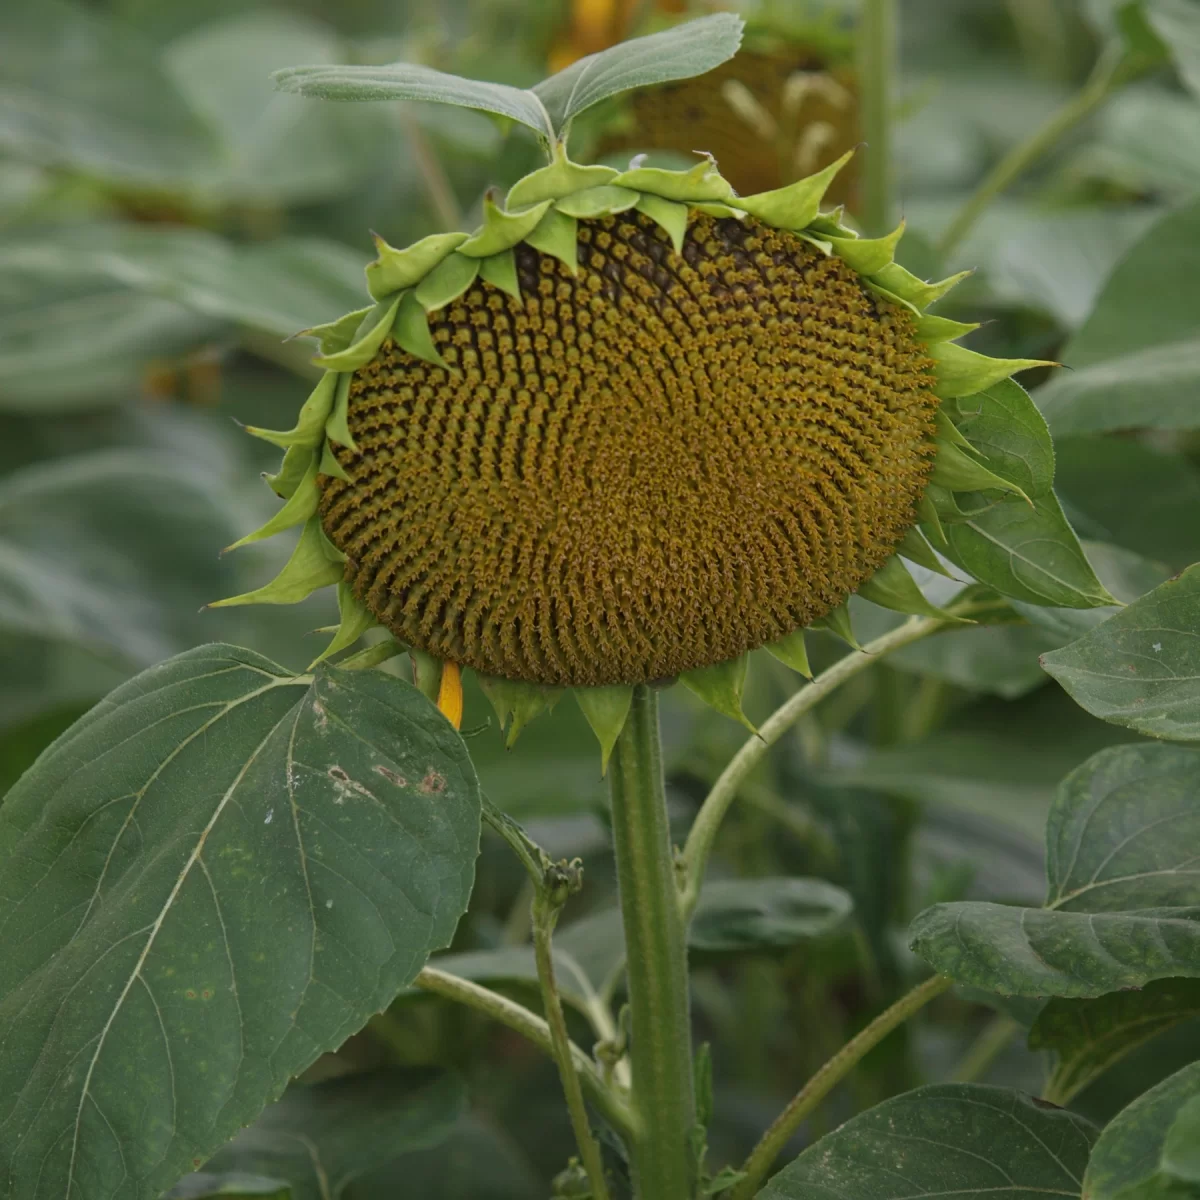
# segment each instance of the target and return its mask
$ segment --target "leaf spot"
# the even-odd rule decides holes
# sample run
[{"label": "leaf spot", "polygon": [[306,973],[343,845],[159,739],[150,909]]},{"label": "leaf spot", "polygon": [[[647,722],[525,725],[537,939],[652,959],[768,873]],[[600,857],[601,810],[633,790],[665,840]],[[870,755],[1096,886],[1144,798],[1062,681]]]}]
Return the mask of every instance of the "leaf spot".
[{"label": "leaf spot", "polygon": [[335,763],[327,768],[327,774],[334,784],[334,804],[343,805],[348,797],[354,794],[374,800],[374,795],[360,783],[350,778],[344,769]]},{"label": "leaf spot", "polygon": [[269,809],[264,819],[264,824],[270,824],[273,819],[273,808]]},{"label": "leaf spot", "polygon": [[405,776],[381,764],[374,767],[374,771],[395,785],[402,788],[409,786]]},{"label": "leaf spot", "polygon": [[435,794],[443,792],[446,787],[446,778],[430,766],[417,788],[424,794]]}]

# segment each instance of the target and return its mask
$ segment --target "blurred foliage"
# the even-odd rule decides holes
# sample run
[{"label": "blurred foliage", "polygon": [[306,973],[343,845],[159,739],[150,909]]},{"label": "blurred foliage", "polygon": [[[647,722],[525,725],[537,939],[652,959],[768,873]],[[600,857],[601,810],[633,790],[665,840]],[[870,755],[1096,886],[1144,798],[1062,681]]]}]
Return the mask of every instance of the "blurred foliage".
[{"label": "blurred foliage", "polygon": [[[87,707],[145,665],[204,641],[230,640],[302,669],[329,603],[197,613],[202,604],[270,579],[281,558],[272,545],[223,560],[218,551],[271,511],[268,491],[245,483],[274,459],[233,421],[286,429],[314,371],[292,333],[357,307],[373,229],[398,246],[477,214],[485,189],[509,184],[536,162],[536,146],[477,113],[402,105],[328,105],[272,92],[268,72],[293,63],[386,63],[400,58],[523,87],[599,43],[595,16],[654,24],[685,5],[590,5],[584,0],[190,0],[43,0],[0,6],[0,790]],[[973,343],[989,353],[1058,359],[1082,369],[1035,393],[1055,428],[1060,497],[1107,584],[1126,602],[1200,557],[1200,208],[1200,108],[1194,71],[1162,61],[1073,132],[992,208],[945,263],[934,248],[946,225],[989,168],[1078,88],[1113,32],[1111,5],[1074,0],[901,0],[902,74],[898,174],[910,267],[927,276],[978,265],[944,315],[984,323]],[[759,928],[725,930],[697,950],[694,1001],[698,1040],[713,1042],[716,1085],[713,1161],[736,1161],[804,1077],[902,990],[915,972],[901,934],[912,915],[934,901],[1038,901],[1043,882],[1042,826],[1057,782],[1090,753],[1137,736],[1086,715],[1037,664],[1085,630],[1013,621],[943,637],[900,653],[827,699],[756,775],[720,836],[721,876],[812,877],[854,902],[854,916],[807,926],[790,906],[757,905]],[[514,1035],[427,996],[405,996],[309,1078],[377,1068],[458,1068],[471,1100],[444,1147],[374,1164],[346,1195],[538,1200],[572,1151],[554,1069]],[[588,886],[563,919],[562,944],[595,989],[609,986],[604,938],[615,888],[593,736],[571,703],[533,724],[509,755],[476,686],[468,685],[466,726],[484,789],[554,855],[582,855]],[[951,994],[869,1056],[795,1141],[794,1151],[862,1108],[922,1082],[944,1082],[993,1017],[976,996]],[[530,1002],[527,897],[520,871],[494,839],[486,842],[473,901],[453,951]],[[674,688],[663,697],[672,804],[680,831],[745,733]],[[1112,1073],[1129,1098],[1200,1055],[1195,1020],[1144,1044]],[[745,707],[753,720],[766,715],[795,685],[776,661],[756,654]],[[1045,1063],[1013,1039],[981,1076],[1038,1091]],[[744,9],[786,43],[808,20],[803,0],[760,0]],[[613,105],[579,136],[638,148],[628,109]],[[889,629],[894,617],[861,602],[864,637]],[[842,647],[826,633],[811,639],[815,667],[829,665]],[[1093,1117],[1114,1111],[1092,1084],[1073,1104]],[[594,1040],[578,1010],[570,1013],[582,1045]],[[1129,361],[1154,350],[1154,377]],[[703,149],[689,128],[678,154]],[[832,5],[841,28],[855,6]]]}]

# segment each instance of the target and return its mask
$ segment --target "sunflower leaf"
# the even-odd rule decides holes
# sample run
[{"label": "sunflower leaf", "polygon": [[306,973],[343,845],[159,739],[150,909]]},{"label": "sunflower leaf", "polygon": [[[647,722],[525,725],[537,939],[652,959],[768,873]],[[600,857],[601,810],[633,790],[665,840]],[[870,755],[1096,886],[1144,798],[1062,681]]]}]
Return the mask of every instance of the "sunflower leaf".
[{"label": "sunflower leaf", "polygon": [[743,21],[731,13],[718,13],[648,36],[634,39],[581,59],[535,86],[532,93],[541,101],[560,139],[576,116],[611,96],[633,89],[704,74],[734,56],[741,43]]},{"label": "sunflower leaf", "polygon": [[490,113],[518,122],[547,140],[554,139],[555,132],[544,106],[535,93],[506,85],[469,79],[415,64],[395,63],[381,66],[326,65],[293,67],[273,72],[271,79],[278,90],[308,97],[340,101],[424,101],[467,108]]}]

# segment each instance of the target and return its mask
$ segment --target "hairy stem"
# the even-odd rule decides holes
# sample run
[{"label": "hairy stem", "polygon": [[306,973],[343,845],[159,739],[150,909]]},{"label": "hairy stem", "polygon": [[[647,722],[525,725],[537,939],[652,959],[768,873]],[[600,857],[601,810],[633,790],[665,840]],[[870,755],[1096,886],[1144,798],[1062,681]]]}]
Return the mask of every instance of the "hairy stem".
[{"label": "hairy stem", "polygon": [[861,12],[859,36],[859,73],[862,98],[862,127],[867,149],[863,162],[863,192],[862,221],[868,236],[878,236],[888,232],[892,214],[892,155],[891,136],[896,50],[896,0],[864,0]]},{"label": "hairy stem", "polygon": [[745,1176],[730,1193],[730,1200],[750,1200],[757,1193],[778,1156],[803,1122],[829,1093],[879,1042],[931,1000],[951,986],[952,980],[942,976],[933,976],[909,992],[876,1018],[821,1067],[789,1104],[763,1136],[742,1167]]},{"label": "hairy stem", "polygon": [[772,745],[805,714],[847,680],[879,662],[882,656],[947,627],[948,622],[933,618],[912,618],[898,628],[867,644],[862,651],[853,653],[840,660],[788,700],[762,724],[758,734],[748,739],[716,782],[703,803],[690,831],[683,853],[685,880],[682,903],[685,918],[690,917],[698,900],[704,871],[719,827],[746,778],[762,760]]},{"label": "hairy stem", "polygon": [[663,782],[656,691],[642,684],[635,689],[628,719],[616,745],[610,772],[613,833],[621,909],[626,943],[626,975],[631,1027],[630,1046],[634,1110],[638,1128],[630,1149],[636,1195],[641,1200],[694,1200],[697,1174],[691,1140],[696,1119],[690,1033],[686,946]]},{"label": "hairy stem", "polygon": [[[427,966],[416,977],[413,984],[421,989],[466,1006],[492,1018],[521,1035],[549,1055],[555,1058],[555,1047],[549,1024],[527,1008],[476,983]],[[633,1116],[627,1107],[604,1082],[594,1064],[577,1046],[571,1044],[570,1053],[582,1087],[596,1107],[615,1128],[627,1136],[632,1136],[635,1124]]]},{"label": "hairy stem", "polygon": [[[558,1067],[575,1138],[589,1182],[593,1200],[609,1200],[600,1147],[591,1129],[579,1074],[572,1055],[573,1045],[570,1039],[555,975],[552,951],[552,935],[564,895],[544,883],[538,890],[532,904],[532,928],[537,970],[554,1057]],[[553,869],[547,872],[547,884]]]},{"label": "hairy stem", "polygon": [[1022,142],[1013,147],[987,174],[942,235],[937,247],[943,256],[949,256],[962,242],[992,202],[1058,143],[1067,134],[1098,110],[1113,90],[1137,74],[1142,67],[1114,46],[1104,52],[1083,87],[1041,126]]}]

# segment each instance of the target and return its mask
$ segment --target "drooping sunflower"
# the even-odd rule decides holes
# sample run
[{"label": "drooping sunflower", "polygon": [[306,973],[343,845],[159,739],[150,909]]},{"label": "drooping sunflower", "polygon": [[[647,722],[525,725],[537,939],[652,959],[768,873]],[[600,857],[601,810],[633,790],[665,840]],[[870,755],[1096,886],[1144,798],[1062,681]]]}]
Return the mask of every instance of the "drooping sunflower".
[{"label": "drooping sunflower", "polygon": [[307,333],[320,340],[323,375],[289,431],[250,430],[286,450],[270,485],[286,501],[273,519],[238,545],[300,525],[300,541],[280,576],[262,589],[217,603],[289,603],[336,583],[342,621],[323,657],[344,651],[376,624],[413,654],[419,682],[455,720],[461,712],[460,667],[474,668],[511,735],[570,687],[608,752],[620,730],[634,684],[678,678],[702,694],[738,693],[748,651],[761,646],[806,672],[802,630],[817,623],[847,631],[846,601],[853,592],[899,612],[933,613],[901,559],[941,568],[926,537],[959,512],[954,492],[1020,489],[985,466],[943,407],[943,401],[979,392],[1034,362],[986,358],[955,344],[971,328],[925,311],[961,277],[927,284],[893,260],[903,226],[884,238],[863,239],[820,202],[847,158],[786,188],[740,197],[709,157],[682,171],[576,164],[559,144],[550,163],[486,202],[483,225],[472,233],[436,234],[402,250],[382,242],[365,275],[373,304]]}]

